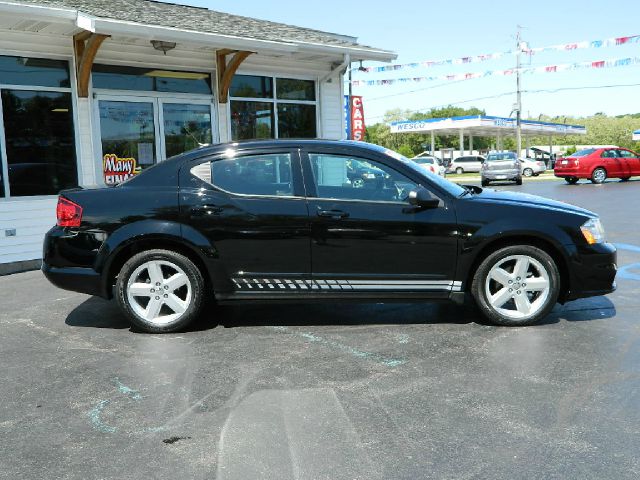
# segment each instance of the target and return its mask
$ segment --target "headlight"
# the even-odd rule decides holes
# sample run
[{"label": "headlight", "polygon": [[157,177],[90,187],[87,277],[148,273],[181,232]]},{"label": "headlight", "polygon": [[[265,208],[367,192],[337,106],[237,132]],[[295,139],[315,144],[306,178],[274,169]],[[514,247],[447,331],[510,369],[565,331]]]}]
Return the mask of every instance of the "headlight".
[{"label": "headlight", "polygon": [[583,224],[580,228],[584,237],[588,244],[593,245],[593,244],[602,243],[605,241],[605,233],[602,225],[599,218],[592,218]]},{"label": "headlight", "polygon": [[371,173],[366,173],[362,176],[366,179],[375,179],[375,174]]}]

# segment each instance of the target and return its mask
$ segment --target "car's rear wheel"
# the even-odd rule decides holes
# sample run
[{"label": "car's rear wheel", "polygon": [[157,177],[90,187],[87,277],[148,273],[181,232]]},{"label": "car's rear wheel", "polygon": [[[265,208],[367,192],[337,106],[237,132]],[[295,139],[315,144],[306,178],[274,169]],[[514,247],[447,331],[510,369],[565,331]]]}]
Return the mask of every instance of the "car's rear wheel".
[{"label": "car's rear wheel", "polygon": [[118,276],[116,284],[116,299],[121,309],[132,323],[141,330],[152,333],[165,333],[182,329],[197,317],[203,304],[204,280],[201,272],[189,258],[173,251],[157,249],[145,251],[137,254],[124,264]]},{"label": "car's rear wheel", "polygon": [[463,174],[464,172],[463,168],[459,167],[457,167],[455,171],[457,175],[458,174]]},{"label": "car's rear wheel", "polygon": [[622,176],[621,181],[625,182],[629,180],[630,180],[631,177],[629,176],[625,176],[627,177],[623,177]]},{"label": "car's rear wheel", "polygon": [[494,324],[516,326],[533,324],[545,317],[552,309],[557,301],[560,290],[560,278],[558,269],[554,261],[544,250],[529,245],[519,245],[502,248],[490,255],[482,261],[474,276],[472,283],[472,293],[478,306],[485,317]]},{"label": "car's rear wheel", "polygon": [[572,185],[577,183],[579,179],[576,177],[566,177],[564,178],[567,183]]},{"label": "car's rear wheel", "polygon": [[527,177],[530,177],[534,175],[533,170],[530,168],[525,168],[523,171],[523,175]]},{"label": "car's rear wheel", "polygon": [[518,177],[515,181],[516,185],[522,185],[523,179],[522,181],[522,177]]},{"label": "car's rear wheel", "polygon": [[488,180],[482,179],[481,182],[482,187],[484,187],[489,186],[490,182]]},{"label": "car's rear wheel", "polygon": [[601,184],[605,181],[607,177],[607,173],[605,169],[601,167],[597,167],[592,173],[591,178],[592,183],[597,184]]}]

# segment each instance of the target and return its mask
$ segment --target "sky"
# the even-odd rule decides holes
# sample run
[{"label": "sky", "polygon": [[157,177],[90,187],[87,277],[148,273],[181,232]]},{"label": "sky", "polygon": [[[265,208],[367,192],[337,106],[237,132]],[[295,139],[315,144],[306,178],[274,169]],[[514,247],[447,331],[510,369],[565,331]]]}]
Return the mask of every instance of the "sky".
[{"label": "sky", "polygon": [[[244,0],[178,0],[183,3],[220,11],[358,37],[359,43],[397,52],[398,58],[393,63],[407,63],[463,57],[508,51],[515,48],[517,30],[520,25],[522,38],[531,48],[616,37],[640,35],[640,11],[635,0],[583,1],[565,0],[506,0],[410,1],[406,0],[353,2],[331,0],[297,2]],[[542,114],[553,116],[587,116],[599,112],[611,115],[640,112],[640,65],[605,69],[584,69],[554,73],[527,74],[522,76],[523,116],[535,118]],[[516,77],[492,76],[459,82],[435,81],[382,86],[356,86],[352,94],[364,96],[365,120],[369,124],[381,122],[385,112],[396,108],[423,111],[436,107],[451,105],[483,108],[488,115],[509,116],[516,100]],[[541,66],[632,57],[640,57],[640,42],[626,45],[571,51],[549,52],[523,58],[523,66]],[[371,80],[404,77],[434,76],[515,68],[515,56],[507,55],[500,59],[477,63],[354,75],[354,80]],[[376,62],[365,62],[364,66],[381,66]]]}]

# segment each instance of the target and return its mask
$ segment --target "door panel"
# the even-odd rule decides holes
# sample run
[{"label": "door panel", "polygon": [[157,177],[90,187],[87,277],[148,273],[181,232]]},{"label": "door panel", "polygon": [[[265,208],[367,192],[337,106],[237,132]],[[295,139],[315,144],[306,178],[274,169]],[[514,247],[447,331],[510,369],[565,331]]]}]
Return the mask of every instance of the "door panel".
[{"label": "door panel", "polygon": [[293,151],[284,152],[280,151],[241,156],[231,159],[224,157],[207,161],[181,172],[180,202],[183,221],[205,236],[214,249],[213,257],[224,279],[216,278],[218,292],[230,290],[269,293],[285,290],[280,288],[275,280],[290,281],[310,278],[311,259],[310,246],[310,231],[307,205],[303,195],[298,195],[301,184],[298,153]]},{"label": "door panel", "polygon": [[[315,183],[308,186],[307,190],[318,194],[308,199],[311,225],[312,275],[315,280],[352,279],[348,284],[353,289],[445,290],[452,285],[457,253],[456,224],[455,213],[443,200],[439,208],[425,210],[413,208],[405,200],[409,191],[416,188],[416,183],[382,162],[367,158],[356,159],[344,155],[311,152],[303,158],[312,174],[304,176],[315,179]],[[354,161],[362,162],[372,167],[370,184],[358,187],[348,177],[348,164]]]},{"label": "door panel", "polygon": [[122,182],[132,175],[136,174],[155,163],[157,159],[156,140],[156,127],[154,101],[121,101],[99,100],[98,105],[99,111],[103,169],[104,180],[107,185],[112,186]]}]

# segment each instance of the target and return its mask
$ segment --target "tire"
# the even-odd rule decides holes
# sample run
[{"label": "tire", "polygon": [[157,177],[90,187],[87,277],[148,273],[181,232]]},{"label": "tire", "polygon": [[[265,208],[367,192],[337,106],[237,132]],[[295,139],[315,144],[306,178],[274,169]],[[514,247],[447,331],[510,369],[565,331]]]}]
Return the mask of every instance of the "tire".
[{"label": "tire", "polygon": [[457,167],[455,171],[457,175],[463,174],[464,172],[463,168],[459,167]]},{"label": "tire", "polygon": [[481,182],[482,187],[486,187],[489,186],[490,182],[487,180],[482,179]]},{"label": "tire", "polygon": [[355,179],[352,183],[352,187],[355,188],[363,188],[364,186],[364,180],[362,179]]},{"label": "tire", "polygon": [[526,177],[530,177],[534,175],[533,170],[530,168],[525,168],[523,171],[523,175]]},{"label": "tire", "polygon": [[579,179],[576,177],[565,177],[564,179],[568,184],[573,185],[577,183]]},{"label": "tire", "polygon": [[[520,326],[534,324],[548,315],[556,303],[560,292],[560,277],[558,269],[554,261],[544,250],[528,245],[515,245],[503,248],[486,257],[475,272],[471,288],[472,294],[480,310],[485,318],[494,324],[509,326]],[[529,289],[533,284],[536,289]],[[526,283],[521,279],[527,279]]]},{"label": "tire", "polygon": [[629,181],[631,177],[629,176],[625,177],[622,177],[621,180],[623,182]]},{"label": "tire", "polygon": [[522,185],[523,182],[522,177],[520,177],[515,180],[516,185]]},{"label": "tire", "polygon": [[[123,265],[116,282],[116,298],[119,307],[133,325],[143,331],[151,333],[167,333],[183,329],[199,315],[204,301],[205,288],[203,275],[190,259],[176,252],[158,249],[145,251],[135,255]],[[136,283],[137,287],[132,288]]]},{"label": "tire", "polygon": [[597,167],[592,173],[591,178],[592,183],[597,184],[603,184],[607,177],[607,173],[605,169],[601,167]]}]

